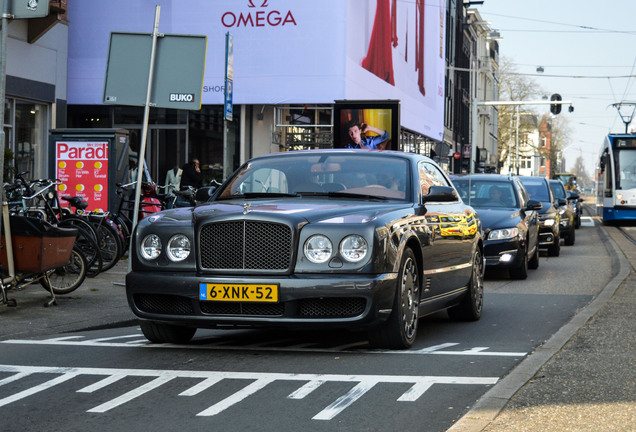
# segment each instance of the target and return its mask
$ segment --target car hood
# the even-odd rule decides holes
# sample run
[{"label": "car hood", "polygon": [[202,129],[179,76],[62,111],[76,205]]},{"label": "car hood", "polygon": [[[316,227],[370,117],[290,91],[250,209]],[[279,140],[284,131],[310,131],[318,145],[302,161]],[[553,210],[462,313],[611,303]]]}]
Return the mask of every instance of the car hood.
[{"label": "car hood", "polygon": [[270,200],[231,200],[207,203],[193,208],[185,208],[162,211],[162,217],[177,220],[191,220],[195,222],[243,218],[256,219],[260,218],[271,219],[282,219],[299,223],[365,223],[387,213],[400,209],[408,208],[413,205],[406,203],[395,204],[355,202],[330,199],[290,199]]},{"label": "car hood", "polygon": [[551,201],[541,201],[542,205],[542,209],[538,211],[538,214],[542,215],[548,213],[552,212],[552,213],[556,211],[556,209]]},{"label": "car hood", "polygon": [[518,223],[521,218],[521,212],[519,209],[507,208],[476,208],[483,227],[485,229],[497,229],[513,227]]}]

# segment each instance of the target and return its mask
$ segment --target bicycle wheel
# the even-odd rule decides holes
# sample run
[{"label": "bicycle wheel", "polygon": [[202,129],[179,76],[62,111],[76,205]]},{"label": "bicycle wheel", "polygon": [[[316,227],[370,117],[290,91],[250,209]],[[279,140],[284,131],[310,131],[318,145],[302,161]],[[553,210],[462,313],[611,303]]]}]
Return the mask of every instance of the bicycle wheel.
[{"label": "bicycle wheel", "polygon": [[103,259],[103,265],[101,271],[106,271],[112,268],[118,261],[121,257],[122,251],[122,247],[117,233],[114,228],[102,221],[94,222],[98,239],[98,246]]},{"label": "bicycle wheel", "polygon": [[103,258],[97,240],[97,235],[93,227],[88,221],[78,217],[65,218],[60,222],[59,226],[66,227],[73,227],[78,229],[78,235],[75,244],[83,253],[88,263],[87,272],[87,277],[94,277],[102,271],[103,265]]},{"label": "bicycle wheel", "polygon": [[[77,289],[83,282],[87,275],[87,261],[83,253],[75,246],[72,251],[69,263],[52,271],[48,276],[53,292],[57,295],[67,294]],[[41,278],[40,283],[48,292],[51,288],[45,278]]]},{"label": "bicycle wheel", "polygon": [[130,237],[130,229],[128,224],[126,220],[121,216],[114,216],[112,220],[116,225],[119,229],[123,236],[123,240],[122,244],[123,246],[122,253],[122,257],[124,253],[125,254],[129,247]]}]

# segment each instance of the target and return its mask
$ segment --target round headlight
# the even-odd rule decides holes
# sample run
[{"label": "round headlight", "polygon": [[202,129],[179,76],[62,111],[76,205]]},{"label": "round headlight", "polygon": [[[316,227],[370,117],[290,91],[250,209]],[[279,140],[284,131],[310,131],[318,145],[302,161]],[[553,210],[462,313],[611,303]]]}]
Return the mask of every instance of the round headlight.
[{"label": "round headlight", "polygon": [[153,260],[157,258],[161,253],[161,249],[162,245],[159,236],[155,234],[150,234],[145,237],[141,243],[140,249],[140,253],[142,257],[148,260]]},{"label": "round headlight", "polygon": [[169,239],[167,246],[167,255],[170,260],[174,262],[178,262],[185,259],[189,256],[191,249],[191,244],[189,238],[182,234],[176,234]]},{"label": "round headlight", "polygon": [[305,241],[304,250],[305,257],[314,263],[325,263],[331,256],[333,248],[331,241],[325,235],[314,235]]},{"label": "round headlight", "polygon": [[368,245],[365,239],[358,235],[350,235],[342,240],[339,247],[340,253],[344,259],[350,262],[358,262],[364,259],[368,251]]}]

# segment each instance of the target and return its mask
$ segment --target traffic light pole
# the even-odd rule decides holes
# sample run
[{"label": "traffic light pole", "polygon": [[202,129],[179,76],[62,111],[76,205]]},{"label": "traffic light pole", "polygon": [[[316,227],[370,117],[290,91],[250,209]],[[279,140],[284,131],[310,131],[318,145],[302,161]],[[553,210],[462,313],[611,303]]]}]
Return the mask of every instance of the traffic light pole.
[{"label": "traffic light pole", "polygon": [[[474,175],[475,169],[475,162],[477,143],[478,117],[478,106],[509,106],[532,105],[561,105],[568,104],[572,105],[573,101],[562,101],[554,100],[548,101],[544,100],[536,101],[488,101],[480,102],[476,100],[473,100],[472,109],[472,138],[470,158],[470,173]],[[518,142],[517,144],[517,153],[518,151]],[[518,168],[518,160],[517,162],[517,170]]]}]

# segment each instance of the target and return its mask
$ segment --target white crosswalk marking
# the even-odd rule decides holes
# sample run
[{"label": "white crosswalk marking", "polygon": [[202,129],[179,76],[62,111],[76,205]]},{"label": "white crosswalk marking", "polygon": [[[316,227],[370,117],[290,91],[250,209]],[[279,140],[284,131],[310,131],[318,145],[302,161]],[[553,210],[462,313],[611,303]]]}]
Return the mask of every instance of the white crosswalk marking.
[{"label": "white crosswalk marking", "polygon": [[159,349],[184,349],[182,348],[201,350],[243,350],[287,352],[305,351],[310,352],[334,352],[351,351],[376,354],[391,355],[431,355],[517,357],[524,357],[527,352],[510,352],[488,351],[489,347],[475,347],[462,350],[447,350],[445,349],[459,345],[458,343],[446,343],[418,349],[404,350],[377,350],[366,348],[368,342],[354,342],[344,345],[328,347],[319,347],[317,343],[299,344],[285,346],[280,344],[281,340],[264,341],[256,344],[244,345],[231,345],[232,341],[223,341],[198,345],[156,344],[149,343],[146,339],[121,342],[114,342],[114,340],[138,337],[139,335],[122,336],[93,339],[82,339],[82,336],[75,336],[67,338],[54,338],[43,340],[21,340],[17,339],[2,341],[0,343],[13,344],[49,345],[111,347]]},{"label": "white crosswalk marking", "polygon": [[182,378],[193,378],[203,380],[183,392],[179,396],[194,396],[225,379],[250,381],[247,385],[223,400],[200,412],[197,416],[213,416],[232,407],[275,381],[294,381],[303,382],[299,389],[289,394],[288,399],[302,399],[320,388],[321,384],[328,382],[337,382],[352,383],[353,387],[313,417],[316,420],[330,420],[352,405],[361,397],[376,386],[383,383],[404,383],[412,385],[397,401],[402,402],[415,402],[434,384],[494,385],[498,381],[497,377],[412,376],[374,375],[298,374],[206,371],[96,368],[76,368],[33,366],[0,365],[0,373],[14,373],[10,377],[3,379],[0,383],[15,382],[27,376],[35,374],[58,374],[59,376],[40,384],[6,397],[0,400],[0,407],[17,401],[48,389],[81,375],[104,377],[93,384],[82,388],[76,392],[91,393],[112,385],[126,377],[146,377],[152,379],[136,388],[88,410],[92,413],[103,413],[119,407],[175,379]]}]

